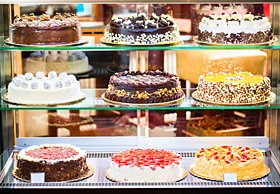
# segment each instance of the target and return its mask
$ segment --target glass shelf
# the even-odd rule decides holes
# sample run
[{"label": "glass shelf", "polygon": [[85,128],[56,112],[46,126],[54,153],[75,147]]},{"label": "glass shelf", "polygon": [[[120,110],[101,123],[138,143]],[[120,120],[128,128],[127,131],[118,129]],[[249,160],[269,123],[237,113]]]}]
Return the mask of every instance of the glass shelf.
[{"label": "glass shelf", "polygon": [[0,50],[13,51],[23,51],[46,50],[82,50],[87,51],[85,50],[94,51],[104,51],[127,50],[178,50],[201,49],[280,49],[280,40],[279,42],[280,35],[277,35],[274,37],[278,39],[274,44],[270,45],[254,45],[250,46],[234,45],[228,45],[224,46],[216,45],[199,45],[192,41],[194,36],[182,36],[184,42],[180,44],[168,46],[119,46],[107,45],[100,42],[100,38],[104,36],[83,36],[83,41],[87,41],[88,43],[76,46],[42,46],[26,47],[14,46],[8,45],[4,43],[4,39],[3,35],[0,39],[0,46],[1,44]]},{"label": "glass shelf", "polygon": [[[168,104],[164,106],[156,106],[152,104],[144,107],[138,106],[117,105],[106,102],[100,97],[107,89],[81,89],[86,94],[86,98],[79,102],[72,104],[61,105],[51,106],[33,106],[19,105],[11,104],[6,102],[1,99],[1,105],[0,110],[181,110],[214,109],[280,109],[280,89],[276,88],[272,88],[272,92],[276,93],[276,98],[270,102],[262,103],[253,105],[233,106],[217,105],[204,103],[194,100],[191,96],[192,92],[196,90],[195,88],[183,89],[186,95],[186,96],[180,103],[174,104]],[[1,96],[8,91],[2,89]]]}]

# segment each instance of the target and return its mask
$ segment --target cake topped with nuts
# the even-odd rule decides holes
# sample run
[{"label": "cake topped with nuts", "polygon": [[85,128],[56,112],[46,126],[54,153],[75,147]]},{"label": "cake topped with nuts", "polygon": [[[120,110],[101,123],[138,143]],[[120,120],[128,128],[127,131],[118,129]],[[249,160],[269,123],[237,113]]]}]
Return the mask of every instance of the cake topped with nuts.
[{"label": "cake topped with nuts", "polygon": [[105,30],[105,34],[106,42],[110,43],[129,44],[140,44],[144,45],[148,44],[162,44],[175,43],[180,42],[180,38],[179,30],[175,22],[171,16],[163,14],[158,16],[154,13],[148,18],[145,13],[141,13],[137,16],[130,15],[127,19],[122,16],[113,16],[110,22],[107,26]]},{"label": "cake topped with nuts", "polygon": [[178,76],[167,72],[163,72],[156,70],[158,71],[143,71],[145,72],[137,71],[128,71],[116,73],[110,77],[110,79],[107,91],[105,93],[105,97],[110,100],[119,102],[134,103],[156,103],[172,101],[180,98],[184,96],[184,92],[182,91]]},{"label": "cake topped with nuts", "polygon": [[255,103],[259,102],[264,101],[270,97],[271,88],[270,83],[270,79],[261,75],[254,75],[248,72],[239,72],[237,73],[220,73],[216,74],[210,73],[206,75],[201,75],[198,81],[198,85],[196,93],[198,99],[203,100],[208,102],[221,103]]},{"label": "cake topped with nuts", "polygon": [[190,167],[192,173],[203,178],[218,180],[223,180],[223,173],[237,173],[237,180],[248,180],[252,179],[259,178],[265,175],[269,172],[269,168],[264,164],[264,157],[262,153],[257,149],[253,149],[248,146],[247,147],[235,146],[228,145],[218,146],[214,145],[213,147],[201,148],[199,150],[195,155],[195,160],[194,164]]},{"label": "cake topped with nuts", "polygon": [[81,40],[81,31],[80,24],[76,16],[72,14],[66,13],[62,16],[60,13],[56,13],[56,15],[52,18],[48,15],[44,13],[40,16],[35,16],[32,12],[29,16],[23,15],[20,18],[17,14],[14,18],[13,24],[10,25],[11,32],[10,35],[10,40],[14,43],[20,44],[37,45],[60,44],[64,44],[75,43]]},{"label": "cake topped with nuts", "polygon": [[43,71],[38,71],[35,76],[31,73],[27,73],[24,75],[19,75],[13,79],[11,83],[9,83],[8,88],[8,93],[7,97],[10,102],[21,104],[57,104],[70,102],[79,100],[83,98],[83,94],[80,90],[80,84],[74,75],[68,75],[67,73],[63,72],[58,75],[55,71],[49,72],[46,77]]},{"label": "cake topped with nuts", "polygon": [[264,14],[260,14],[254,15],[249,12],[243,15],[235,12],[230,15],[225,13],[223,13],[220,15],[213,14],[204,16],[199,24],[198,40],[207,43],[230,44],[250,44],[265,43],[270,41],[273,37],[272,33],[271,24],[268,19]]}]

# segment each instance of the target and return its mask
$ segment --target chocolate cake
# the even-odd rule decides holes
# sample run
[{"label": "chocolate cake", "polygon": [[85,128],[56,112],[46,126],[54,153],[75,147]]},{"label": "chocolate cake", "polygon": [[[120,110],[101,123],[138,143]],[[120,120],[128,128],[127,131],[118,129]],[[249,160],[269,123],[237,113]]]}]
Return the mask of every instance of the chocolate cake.
[{"label": "chocolate cake", "polygon": [[25,149],[21,150],[17,156],[17,167],[16,176],[26,180],[30,180],[30,173],[43,172],[45,173],[45,181],[48,182],[65,181],[74,179],[79,178],[85,175],[89,170],[89,169],[86,163],[86,152],[80,148],[71,145],[63,144],[53,144],[51,145],[47,144],[37,146],[32,146]]},{"label": "chocolate cake", "polygon": [[116,73],[110,78],[108,87],[104,97],[112,101],[128,103],[137,103],[141,104],[166,102],[175,100],[180,98],[184,96],[184,92],[182,91],[178,76],[167,72],[155,71],[146,71],[144,72],[138,71],[122,72]]},{"label": "chocolate cake", "polygon": [[20,44],[35,45],[43,45],[64,44],[75,43],[81,40],[81,29],[80,24],[76,16],[72,15],[66,14],[62,17],[58,12],[51,20],[48,15],[44,14],[40,16],[39,20],[32,14],[28,17],[24,15],[21,17],[15,15],[14,23],[10,25],[10,41],[14,43]]},{"label": "chocolate cake", "polygon": [[176,24],[171,16],[162,14],[161,16],[157,16],[157,15],[153,13],[150,18],[150,20],[147,19],[146,14],[142,13],[137,16],[138,17],[131,16],[125,19],[121,16],[117,17],[116,16],[112,17],[111,21],[107,26],[105,30],[105,34],[106,42],[110,43],[129,44],[140,44],[144,45],[149,44],[147,45],[156,44],[167,44],[180,42],[180,37],[179,30]]},{"label": "chocolate cake", "polygon": [[224,13],[220,16],[215,14],[211,15],[205,15],[199,24],[198,41],[205,43],[230,44],[251,44],[266,43],[272,40],[273,36],[271,26],[271,24],[268,19],[264,14],[260,15],[260,14],[255,16],[250,13],[245,14],[242,16],[236,12],[230,15]]}]

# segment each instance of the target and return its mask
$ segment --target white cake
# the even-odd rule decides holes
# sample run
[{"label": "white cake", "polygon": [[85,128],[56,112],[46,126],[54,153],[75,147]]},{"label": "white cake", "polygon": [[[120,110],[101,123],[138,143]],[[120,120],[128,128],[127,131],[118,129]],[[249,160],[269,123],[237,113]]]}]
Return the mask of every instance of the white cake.
[{"label": "white cake", "polygon": [[128,182],[169,182],[177,180],[178,178],[182,176],[183,172],[181,164],[183,159],[172,151],[151,149],[132,149],[124,151],[115,154],[109,158],[110,169],[109,178],[117,181]]},{"label": "white cake", "polygon": [[65,72],[61,73],[57,76],[56,72],[53,71],[48,73],[48,77],[45,77],[45,72],[37,72],[35,77],[32,73],[27,73],[24,75],[19,75],[13,79],[11,83],[9,83],[8,88],[8,93],[7,97],[9,101],[21,104],[57,104],[71,102],[79,100],[83,98],[83,93],[81,92],[80,83],[76,79],[75,75],[68,75]]},{"label": "white cake", "polygon": [[56,71],[59,75],[59,73],[64,72],[71,74],[83,73],[84,72],[88,71],[90,66],[89,65],[88,58],[83,51],[36,51],[32,53],[29,56],[26,60],[23,67],[24,73],[30,72],[31,73],[36,74],[37,71],[41,71],[45,72]]}]

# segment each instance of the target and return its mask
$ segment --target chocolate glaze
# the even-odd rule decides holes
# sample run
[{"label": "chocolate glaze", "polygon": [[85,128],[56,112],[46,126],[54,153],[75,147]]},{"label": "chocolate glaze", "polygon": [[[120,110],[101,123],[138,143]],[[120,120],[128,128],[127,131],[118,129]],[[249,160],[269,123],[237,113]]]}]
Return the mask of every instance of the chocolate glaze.
[{"label": "chocolate glaze", "polygon": [[65,181],[82,177],[83,176],[89,171],[88,167],[86,163],[86,157],[82,157],[77,160],[63,161],[56,162],[58,163],[51,164],[40,162],[30,161],[22,159],[19,159],[17,165],[18,169],[16,173],[17,176],[23,179],[30,180],[30,173],[33,172],[44,172],[45,174],[45,181],[48,182]]},{"label": "chocolate glaze", "polygon": [[[119,102],[132,103],[139,103],[139,104],[143,103],[147,104],[148,103],[153,103],[166,102],[178,99],[182,97],[184,93],[181,89],[179,79],[177,75],[166,73],[168,72],[154,71],[147,71],[143,72],[139,71],[132,71],[128,72],[122,72],[116,73],[110,78],[109,85],[109,89],[105,93],[105,97],[110,100]],[[145,75],[152,77],[145,80],[136,81],[130,77],[138,75],[142,76]],[[156,76],[158,80],[159,79],[163,79],[165,81],[153,81]],[[121,91],[126,94],[119,95],[120,90]],[[126,79],[120,79],[125,77],[126,75]]]},{"label": "chocolate glaze", "polygon": [[77,42],[81,40],[81,32],[80,25],[72,26],[64,26],[42,27],[17,27],[12,25],[10,28],[11,29],[10,36],[10,40],[15,43],[22,44],[29,44],[33,45],[46,44],[46,45],[51,44],[62,44],[73,43]]}]

